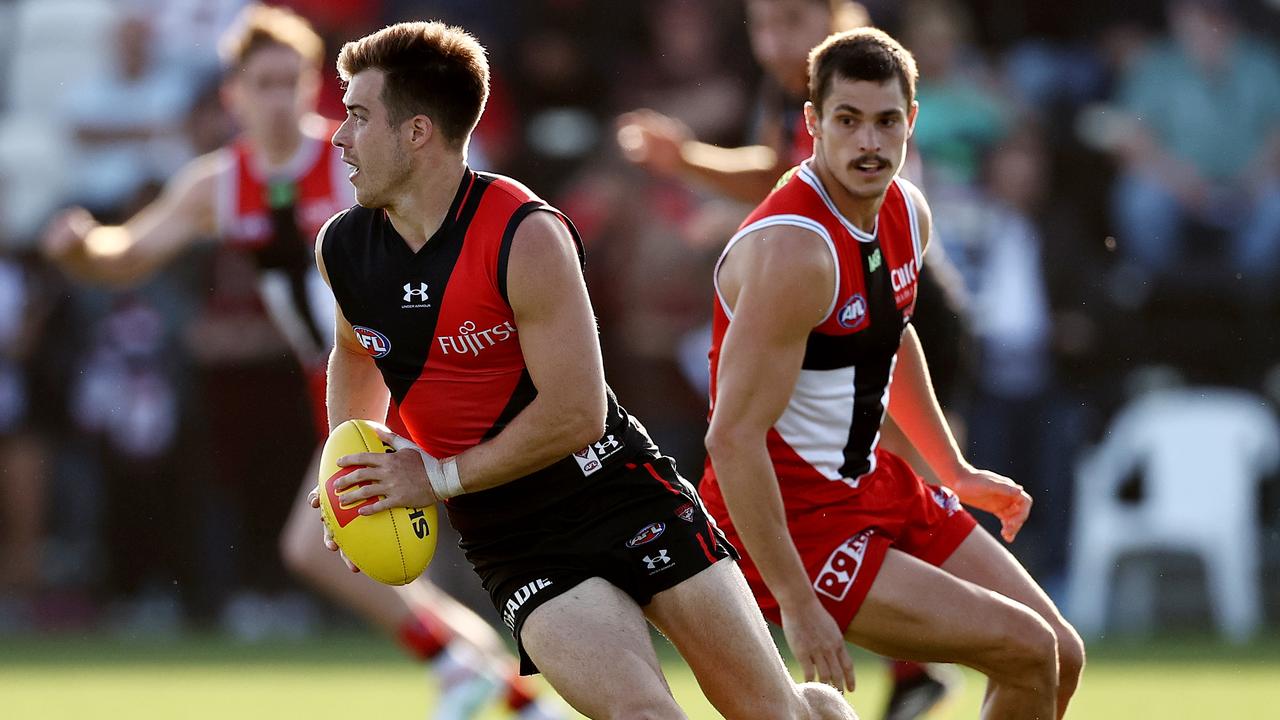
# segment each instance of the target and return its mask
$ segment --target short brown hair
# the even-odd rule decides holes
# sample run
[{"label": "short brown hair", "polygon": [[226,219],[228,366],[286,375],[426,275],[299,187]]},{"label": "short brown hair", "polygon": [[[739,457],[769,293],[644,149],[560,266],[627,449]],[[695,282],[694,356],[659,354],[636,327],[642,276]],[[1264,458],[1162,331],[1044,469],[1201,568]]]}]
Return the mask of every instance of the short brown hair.
[{"label": "short brown hair", "polygon": [[219,54],[225,66],[232,68],[242,67],[250,56],[257,51],[270,46],[283,46],[294,50],[307,62],[318,68],[324,61],[324,43],[308,21],[290,9],[254,3],[244,7],[228,30],[224,33],[219,43]]},{"label": "short brown hair", "polygon": [[914,58],[910,52],[888,34],[876,28],[863,27],[831,35],[811,51],[809,57],[809,98],[820,113],[835,74],[850,80],[882,83],[897,78],[909,107],[913,101],[918,73]]},{"label": "short brown hair", "polygon": [[372,68],[386,75],[381,97],[387,108],[390,122],[395,126],[414,115],[422,114],[431,118],[446,139],[458,145],[472,131],[482,112],[489,93],[489,68],[484,48],[475,38],[463,29],[438,22],[407,22],[390,26],[344,45],[338,57],[338,72],[345,83],[358,73]]}]

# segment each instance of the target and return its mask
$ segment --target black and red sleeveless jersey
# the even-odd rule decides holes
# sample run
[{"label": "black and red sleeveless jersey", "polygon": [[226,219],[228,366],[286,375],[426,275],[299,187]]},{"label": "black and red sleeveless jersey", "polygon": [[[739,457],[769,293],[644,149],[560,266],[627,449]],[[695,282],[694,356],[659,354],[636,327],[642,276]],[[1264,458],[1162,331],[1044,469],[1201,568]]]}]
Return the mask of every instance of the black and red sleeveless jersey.
[{"label": "black and red sleeveless jersey", "polygon": [[[777,225],[800,227],[822,238],[834,258],[837,276],[825,318],[810,331],[801,372],[785,411],[768,433],[767,445],[785,501],[807,503],[837,502],[867,474],[875,470],[875,450],[888,401],[890,382],[901,335],[914,310],[918,272],[923,255],[916,207],[904,179],[891,182],[872,233],[855,228],[839,211],[808,160],[796,168],[746,220],[725,248],[725,254],[747,234]],[[720,347],[733,315],[719,292],[718,279],[710,357],[713,415]],[[714,471],[708,461],[701,490],[710,505],[720,497]]]},{"label": "black and red sleeveless jersey", "polygon": [[230,156],[226,168],[218,175],[215,208],[217,233],[227,245],[250,253],[258,269],[259,294],[270,316],[304,364],[323,363],[332,344],[333,311],[332,296],[316,269],[314,259],[314,240],[318,231],[331,216],[354,202],[354,191],[346,177],[349,169],[341,160],[341,153],[327,141],[337,125],[327,121],[326,127],[310,135],[305,135],[292,159],[270,175],[263,170],[256,154],[244,139],[237,140],[222,151]]},{"label": "black and red sleeveless jersey", "polygon": [[[537,395],[520,349],[519,330],[507,298],[506,271],[511,242],[521,221],[534,211],[548,211],[560,218],[571,231],[582,255],[581,243],[569,219],[513,179],[466,170],[443,225],[416,254],[396,232],[384,210],[356,206],[335,216],[322,231],[322,255],[339,307],[376,363],[414,441],[437,458],[455,455],[499,433]],[[657,452],[642,427],[619,406],[611,390],[607,390],[606,432],[601,440],[536,473],[490,490],[459,496],[446,504],[459,532],[527,514],[590,483],[591,476],[635,456],[638,451]]]}]

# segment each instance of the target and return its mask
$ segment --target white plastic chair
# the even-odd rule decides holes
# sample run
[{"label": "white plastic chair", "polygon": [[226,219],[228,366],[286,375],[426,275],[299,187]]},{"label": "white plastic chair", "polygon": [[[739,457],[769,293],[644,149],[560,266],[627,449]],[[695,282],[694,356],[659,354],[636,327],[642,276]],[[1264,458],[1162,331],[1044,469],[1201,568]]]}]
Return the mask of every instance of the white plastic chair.
[{"label": "white plastic chair", "polygon": [[[1261,620],[1259,537],[1256,491],[1260,479],[1280,466],[1280,426],[1268,405],[1258,395],[1221,388],[1183,388],[1150,392],[1123,409],[1112,424],[1108,436],[1079,462],[1073,523],[1068,610],[1077,628],[1085,635],[1096,635],[1105,630],[1114,570],[1121,555],[1137,551],[1160,550],[1195,553],[1203,562],[1214,621],[1220,632],[1236,643],[1245,641],[1254,634]],[[1144,478],[1142,499],[1133,503],[1122,502],[1117,495],[1121,484],[1136,471]]]}]

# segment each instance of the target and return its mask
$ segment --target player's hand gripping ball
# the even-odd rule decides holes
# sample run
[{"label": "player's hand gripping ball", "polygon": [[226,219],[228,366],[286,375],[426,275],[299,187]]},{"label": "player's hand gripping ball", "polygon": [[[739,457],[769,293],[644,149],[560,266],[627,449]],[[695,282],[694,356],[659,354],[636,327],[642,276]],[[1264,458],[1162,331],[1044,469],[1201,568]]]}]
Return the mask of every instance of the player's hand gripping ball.
[{"label": "player's hand gripping ball", "polygon": [[369,515],[360,515],[358,510],[377,501],[376,497],[344,503],[341,496],[352,489],[347,487],[341,495],[335,491],[335,482],[361,466],[338,467],[337,460],[344,456],[368,452],[392,452],[375,433],[375,424],[367,420],[353,419],[340,424],[330,434],[324,446],[320,463],[317,492],[324,523],[347,559],[366,575],[385,584],[404,585],[414,580],[426,569],[434,554],[437,536],[437,510],[435,506],[424,508],[393,508]]}]

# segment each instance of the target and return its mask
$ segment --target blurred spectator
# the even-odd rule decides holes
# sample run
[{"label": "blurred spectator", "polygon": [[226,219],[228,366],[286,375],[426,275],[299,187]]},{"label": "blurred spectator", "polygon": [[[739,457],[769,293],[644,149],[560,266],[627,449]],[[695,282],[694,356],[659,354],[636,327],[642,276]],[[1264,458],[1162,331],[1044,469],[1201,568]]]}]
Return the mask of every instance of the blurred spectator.
[{"label": "blurred spectator", "polygon": [[963,194],[954,188],[934,195],[934,223],[969,291],[979,361],[966,424],[972,462],[1018,479],[1036,499],[1036,507],[1019,539],[1019,554],[1030,569],[1052,587],[1065,565],[1065,544],[1070,496],[1069,453],[1076,439],[1061,420],[1054,373],[1054,317],[1049,295],[1041,221],[1049,194],[1048,149],[1038,126],[1024,123],[990,152],[984,163],[981,185]]},{"label": "blurred spectator", "polygon": [[122,17],[116,32],[116,55],[68,93],[66,116],[79,150],[69,193],[94,211],[113,217],[123,209],[148,182],[170,175],[188,156],[180,135],[180,125],[191,99],[191,77],[177,67],[159,61],[155,54],[151,22],[141,15]]},{"label": "blurred spectator", "polygon": [[[1118,148],[1124,174],[1114,188],[1113,206],[1118,248],[1141,275],[1174,278],[1189,264],[1194,264],[1191,281],[1217,283],[1220,270],[1241,275],[1248,284],[1261,291],[1280,269],[1280,66],[1274,50],[1242,32],[1230,0],[1172,0],[1167,7],[1171,36],[1142,57],[1121,78],[1118,101],[1128,116]],[[1195,248],[1222,247],[1211,240],[1216,236],[1224,239],[1224,252],[1198,253]]]},{"label": "blurred spectator", "polygon": [[643,5],[602,3],[585,0],[540,0],[520,4],[517,11],[522,17],[522,29],[508,49],[510,74],[505,78],[515,116],[520,124],[517,143],[503,172],[512,173],[541,195],[556,197],[567,178],[594,154],[606,136],[604,131],[612,81],[616,71],[615,63],[630,54],[641,37],[637,32]]},{"label": "blurred spectator", "polygon": [[808,52],[832,32],[867,24],[869,19],[862,5],[842,0],[747,0],[748,29],[753,55],[765,71],[750,132],[752,145],[727,149],[701,142],[685,122],[647,109],[624,114],[618,121],[618,141],[628,159],[662,176],[698,181],[718,193],[745,203],[756,203],[770,191],[783,172],[810,156],[813,143],[803,120],[803,106],[808,97],[807,64]]},{"label": "blurred spectator", "polygon": [[741,129],[741,119],[746,110],[746,78],[740,68],[732,62],[735,58],[729,43],[730,36],[726,29],[732,8],[720,0],[658,0],[647,5],[645,21],[650,40],[646,53],[630,62],[616,88],[614,100],[624,107],[650,107],[683,120],[697,137],[720,143],[735,140]]},{"label": "blurred spectator", "polygon": [[116,297],[109,312],[96,327],[93,343],[81,362],[72,396],[72,415],[79,429],[93,439],[95,463],[102,469],[101,501],[97,510],[102,525],[107,597],[119,599],[117,622],[130,629],[177,630],[182,618],[176,595],[186,589],[195,566],[190,555],[194,528],[190,511],[194,504],[185,499],[186,489],[178,442],[182,428],[174,354],[169,352],[167,321],[143,295],[127,294]]},{"label": "blurred spectator", "polygon": [[953,0],[913,0],[904,7],[904,44],[915,56],[920,73],[916,97],[922,108],[911,139],[924,164],[923,184],[933,191],[944,185],[972,185],[977,183],[982,156],[1007,133],[1007,103],[973,43],[974,22],[964,7]]}]

